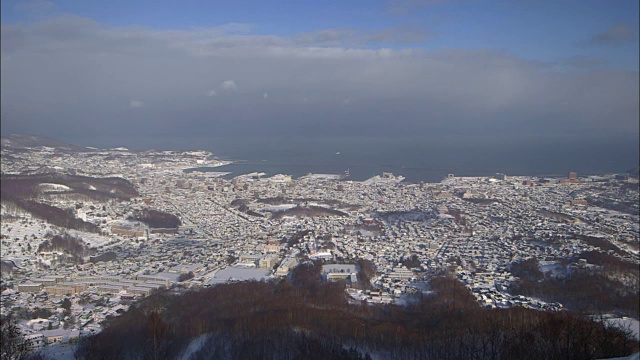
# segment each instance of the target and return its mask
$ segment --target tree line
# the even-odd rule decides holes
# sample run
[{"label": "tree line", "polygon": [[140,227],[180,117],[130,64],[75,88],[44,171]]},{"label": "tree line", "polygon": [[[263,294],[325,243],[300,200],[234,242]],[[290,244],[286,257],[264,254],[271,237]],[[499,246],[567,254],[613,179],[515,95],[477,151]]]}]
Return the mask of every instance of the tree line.
[{"label": "tree line", "polygon": [[129,219],[143,222],[152,228],[177,228],[182,224],[180,219],[176,216],[172,214],[152,209],[144,209],[140,210],[135,210]]},{"label": "tree line", "polygon": [[80,258],[95,254],[95,249],[90,249],[80,237],[76,237],[65,233],[60,235],[55,235],[49,239],[41,243],[38,248],[38,252],[64,251],[76,258]]},{"label": "tree line", "polygon": [[[588,263],[598,265],[598,268],[585,268],[573,267],[570,276],[557,278],[545,276],[538,268],[539,264],[535,258],[512,264],[511,273],[521,279],[509,289],[514,294],[518,294],[540,298],[549,302],[561,302],[564,306],[578,311],[599,313],[616,311],[637,317],[640,312],[640,306],[637,301],[640,296],[637,285],[638,271],[637,266],[619,259],[614,256],[594,251],[581,253],[580,258],[586,259]],[[635,279],[636,286],[628,286],[615,278],[625,273]]]},{"label": "tree line", "polygon": [[346,296],[344,282],[322,282],[319,262],[307,262],[294,269],[290,281],[246,282],[220,285],[198,291],[191,291],[178,296],[166,292],[148,297],[120,317],[110,320],[103,332],[83,341],[76,353],[76,359],[171,359],[179,356],[193,339],[200,338],[203,345],[189,359],[219,358],[306,359],[365,359],[370,357],[384,359],[584,359],[626,356],[638,350],[638,344],[624,331],[603,322],[596,322],[578,313],[565,311],[556,313],[537,311],[522,308],[488,309],[479,306],[469,291],[453,276],[440,276],[431,280],[432,296],[420,295],[418,301],[406,306],[357,303]]},{"label": "tree line", "polygon": [[25,199],[33,199],[40,196],[39,185],[43,183],[51,183],[64,185],[70,188],[69,192],[85,195],[91,198],[99,201],[103,201],[111,199],[124,200],[130,200],[131,198],[139,195],[132,183],[125,179],[112,177],[108,178],[100,178],[76,175],[58,174],[39,174],[35,175],[1,175],[1,191],[18,198]]},{"label": "tree line", "polygon": [[100,233],[100,228],[96,225],[75,217],[72,212],[50,205],[38,202],[34,200],[28,200],[16,198],[6,193],[2,192],[2,201],[10,203],[30,213],[35,217],[42,219],[53,225],[66,228],[95,233]]}]

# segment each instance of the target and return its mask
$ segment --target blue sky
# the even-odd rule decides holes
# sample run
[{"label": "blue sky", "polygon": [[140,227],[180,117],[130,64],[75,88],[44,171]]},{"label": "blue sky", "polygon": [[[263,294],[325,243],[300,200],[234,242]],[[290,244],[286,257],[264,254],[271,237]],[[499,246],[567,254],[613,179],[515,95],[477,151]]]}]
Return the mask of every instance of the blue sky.
[{"label": "blue sky", "polygon": [[638,1],[545,1],[399,0],[371,1],[124,1],[2,0],[2,14],[2,130],[79,138],[106,133],[116,135],[124,128],[135,135],[180,134],[184,136],[214,134],[336,135],[418,136],[437,133],[443,136],[487,137],[506,136],[526,139],[568,137],[607,140],[622,136],[638,142]]},{"label": "blue sky", "polygon": [[622,45],[608,46],[588,46],[591,38],[617,25],[622,25],[634,29],[638,28],[639,2],[626,0],[525,1],[417,0],[395,1],[218,1],[82,1],[58,0],[54,1],[2,1],[2,23],[31,22],[47,17],[69,14],[90,18],[105,26],[141,26],[156,29],[180,29],[203,28],[233,23],[250,24],[254,34],[289,36],[297,33],[331,29],[351,29],[369,31],[397,28],[422,34],[424,38],[419,38],[409,44],[382,44],[393,47],[408,46],[430,49],[445,48],[491,48],[501,50],[513,55],[544,61],[558,61],[576,55],[588,56],[606,61],[607,65],[629,69],[638,69],[638,44],[636,31],[635,40]]}]

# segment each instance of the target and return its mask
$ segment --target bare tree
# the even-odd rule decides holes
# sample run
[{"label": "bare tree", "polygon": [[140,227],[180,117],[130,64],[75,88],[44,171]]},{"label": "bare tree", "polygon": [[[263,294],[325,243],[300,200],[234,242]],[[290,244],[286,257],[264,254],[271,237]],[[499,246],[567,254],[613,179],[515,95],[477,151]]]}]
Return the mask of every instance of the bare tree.
[{"label": "bare tree", "polygon": [[16,324],[13,320],[9,319],[2,324],[0,336],[0,358],[10,360],[21,360],[29,358],[29,347]]}]

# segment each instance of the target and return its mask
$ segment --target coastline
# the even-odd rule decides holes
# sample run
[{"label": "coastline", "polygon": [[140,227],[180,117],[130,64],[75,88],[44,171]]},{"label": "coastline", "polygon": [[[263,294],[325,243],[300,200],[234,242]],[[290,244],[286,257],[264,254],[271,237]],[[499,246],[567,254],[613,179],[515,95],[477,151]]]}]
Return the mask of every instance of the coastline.
[{"label": "coastline", "polygon": [[[230,179],[240,176],[246,176],[255,173],[261,173],[263,178],[267,178],[279,174],[290,176],[295,179],[303,179],[310,174],[317,175],[333,175],[335,181],[365,181],[373,177],[387,173],[404,177],[403,183],[438,183],[447,178],[450,173],[458,178],[479,177],[494,177],[500,171],[479,170],[457,173],[451,169],[390,166],[375,166],[357,165],[344,168],[338,166],[314,165],[257,163],[239,160],[235,160],[221,165],[190,168],[182,170],[186,173],[200,172],[211,177],[219,177]],[[551,173],[541,174],[532,172],[526,173],[504,174],[512,178],[519,178],[558,179],[567,177],[567,173]],[[585,174],[579,173],[579,177],[599,176],[617,174],[615,171],[606,173],[589,173]],[[350,176],[344,177],[345,170],[349,170]]]}]

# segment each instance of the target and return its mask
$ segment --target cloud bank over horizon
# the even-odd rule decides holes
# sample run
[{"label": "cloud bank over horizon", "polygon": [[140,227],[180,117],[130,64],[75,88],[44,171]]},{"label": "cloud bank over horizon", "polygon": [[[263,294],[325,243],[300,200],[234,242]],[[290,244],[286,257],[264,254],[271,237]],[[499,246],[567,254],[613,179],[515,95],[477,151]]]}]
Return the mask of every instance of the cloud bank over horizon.
[{"label": "cloud bank over horizon", "polygon": [[[105,26],[89,18],[69,14],[20,23],[2,24],[1,79],[2,131],[81,138],[124,133],[137,136],[299,136],[434,136],[509,136],[532,139],[563,134],[589,138],[637,136],[639,112],[638,70],[607,67],[604,60],[580,54],[551,61],[532,60],[490,47],[432,47],[411,45],[413,41],[429,41],[428,35],[397,28],[368,31],[340,28],[283,35],[258,35],[250,24],[232,23],[215,27],[168,30],[137,26]],[[634,31],[620,25],[596,34],[585,34],[586,44],[623,46],[635,40]]]}]

